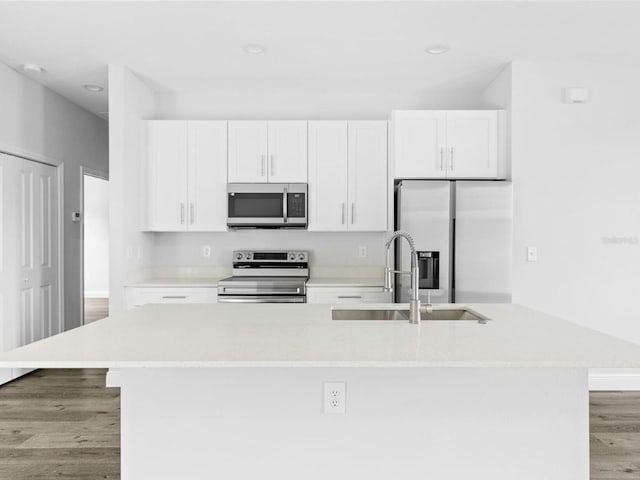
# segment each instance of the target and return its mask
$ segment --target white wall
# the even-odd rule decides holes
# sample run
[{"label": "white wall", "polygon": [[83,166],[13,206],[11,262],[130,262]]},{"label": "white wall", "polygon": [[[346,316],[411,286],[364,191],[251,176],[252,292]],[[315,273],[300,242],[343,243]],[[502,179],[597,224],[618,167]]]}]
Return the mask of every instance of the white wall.
[{"label": "white wall", "polygon": [[[539,64],[516,62],[513,66],[512,116],[514,204],[514,302],[528,305],[575,322],[640,344],[640,311],[637,306],[638,289],[640,285],[640,136],[640,68],[610,64]],[[574,105],[562,103],[562,89],[568,86],[588,86],[593,95],[589,103]],[[538,247],[538,263],[525,262],[525,248],[529,245]],[[608,237],[618,237],[621,243],[609,243]]]},{"label": "white wall", "polygon": [[64,164],[64,197],[63,214],[64,248],[64,327],[69,329],[80,325],[82,308],[81,267],[81,234],[80,223],[71,223],[71,211],[81,211],[81,165],[107,175],[109,170],[108,159],[108,132],[106,122],[57,94],[0,63],[0,150],[35,159]]},{"label": "white wall", "polygon": [[146,143],[144,123],[144,119],[151,119],[155,116],[153,91],[131,71],[121,66],[109,65],[109,136],[110,196],[109,200],[110,218],[110,296],[109,306],[110,312],[115,313],[124,310],[124,287],[125,283],[141,279],[144,268],[152,263],[153,235],[140,232],[140,214],[145,193],[142,188],[141,173],[143,166],[141,162],[145,157],[145,147]]},{"label": "white wall", "polygon": [[[232,251],[239,249],[302,249],[311,251],[310,260],[312,267],[324,267],[339,268],[384,266],[385,260],[384,245],[387,233],[325,233],[291,230],[239,230],[226,233],[157,233],[155,240],[155,265],[162,267],[199,266],[231,267]],[[202,249],[203,245],[210,245],[212,249],[211,258],[202,258]],[[361,258],[358,254],[359,246],[367,246],[367,258]]]},{"label": "white wall", "polygon": [[443,91],[419,92],[404,94],[384,92],[365,94],[354,92],[300,93],[278,93],[228,92],[222,91],[217,93],[203,92],[157,94],[157,119],[360,119],[364,120],[387,119],[393,109],[448,108],[475,108],[480,105],[479,92],[460,93]]},{"label": "white wall", "polygon": [[109,209],[108,194],[109,184],[106,180],[85,174],[84,179],[84,208],[83,212],[84,220],[84,297],[108,297],[109,285]]}]

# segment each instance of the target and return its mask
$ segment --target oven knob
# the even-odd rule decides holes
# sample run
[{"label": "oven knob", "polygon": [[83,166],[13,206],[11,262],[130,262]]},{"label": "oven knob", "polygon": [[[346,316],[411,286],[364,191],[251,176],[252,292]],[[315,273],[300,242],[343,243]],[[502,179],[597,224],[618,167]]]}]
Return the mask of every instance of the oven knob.
[{"label": "oven knob", "polygon": [[295,261],[295,255],[294,253],[290,253],[289,256],[289,260],[293,261],[294,259]]},{"label": "oven knob", "polygon": [[252,253],[246,253],[245,255],[245,259],[247,260],[251,260],[252,258]]},{"label": "oven knob", "polygon": [[303,261],[306,260],[306,255],[303,253],[299,253],[298,256],[299,261]]},{"label": "oven knob", "polygon": [[240,252],[237,252],[235,256],[236,260],[242,260],[243,256],[244,255]]}]

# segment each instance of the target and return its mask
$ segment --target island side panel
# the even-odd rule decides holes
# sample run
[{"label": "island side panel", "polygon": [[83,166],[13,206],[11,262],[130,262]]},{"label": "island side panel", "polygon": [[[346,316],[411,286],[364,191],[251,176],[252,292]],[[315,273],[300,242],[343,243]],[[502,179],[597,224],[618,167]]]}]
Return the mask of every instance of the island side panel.
[{"label": "island side panel", "polygon": [[[367,479],[372,480],[437,478],[451,480],[475,478],[534,480],[588,480],[589,470],[587,370],[581,369],[521,368],[226,368],[124,369],[122,376],[122,480],[207,479],[244,480],[254,478],[276,478],[283,480]],[[323,382],[346,382],[346,414],[323,414]]]}]

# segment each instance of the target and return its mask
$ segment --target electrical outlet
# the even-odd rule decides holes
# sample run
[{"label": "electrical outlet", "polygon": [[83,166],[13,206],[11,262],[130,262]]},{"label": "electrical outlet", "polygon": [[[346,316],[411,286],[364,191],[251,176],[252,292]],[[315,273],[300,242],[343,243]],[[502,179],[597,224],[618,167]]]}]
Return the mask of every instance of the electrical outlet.
[{"label": "electrical outlet", "polygon": [[209,258],[211,255],[211,247],[208,245],[206,245],[202,247],[202,256],[206,258]]},{"label": "electrical outlet", "polygon": [[367,247],[365,246],[359,246],[358,249],[359,257],[362,258],[366,258],[367,256]]},{"label": "electrical outlet", "polygon": [[537,247],[532,246],[528,246],[526,251],[527,253],[527,261],[530,262],[537,262]]},{"label": "electrical outlet", "polygon": [[326,382],[324,385],[324,414],[342,414],[346,413],[346,383],[342,382]]}]

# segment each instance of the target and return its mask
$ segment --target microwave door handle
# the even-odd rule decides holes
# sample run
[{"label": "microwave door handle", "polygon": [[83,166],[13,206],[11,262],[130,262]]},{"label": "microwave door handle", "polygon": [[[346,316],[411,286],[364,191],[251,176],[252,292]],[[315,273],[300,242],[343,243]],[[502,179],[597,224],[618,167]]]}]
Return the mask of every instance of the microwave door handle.
[{"label": "microwave door handle", "polygon": [[284,224],[288,222],[287,216],[288,218],[288,210],[287,212],[288,206],[288,190],[285,186],[283,194],[283,217]]}]

